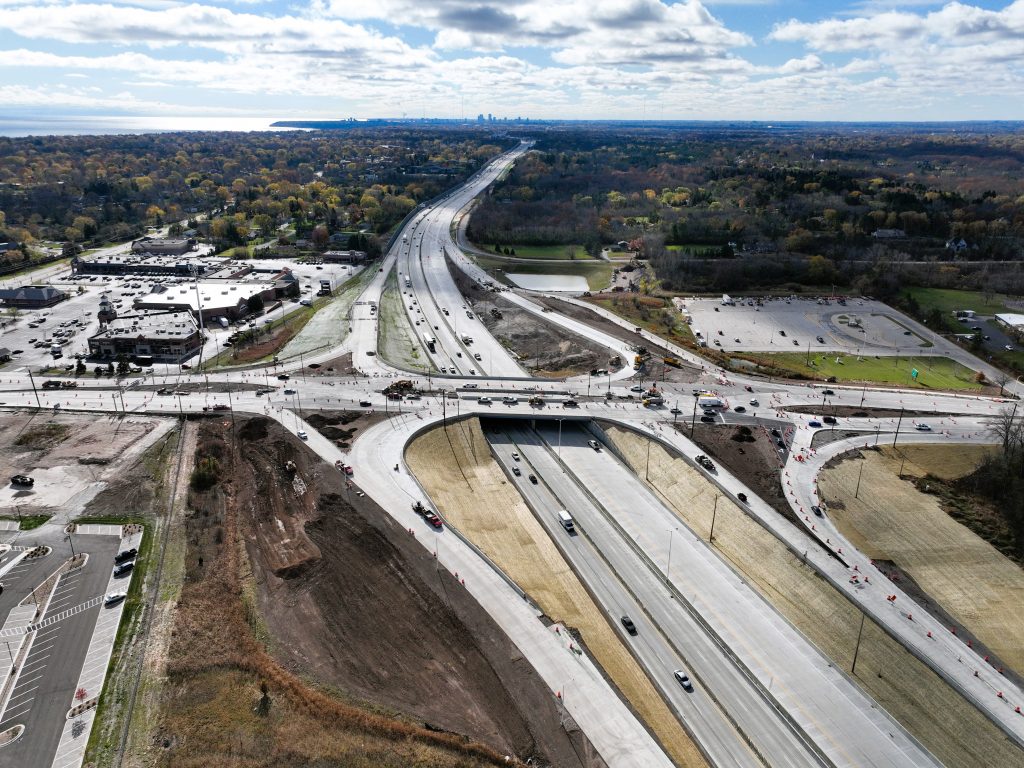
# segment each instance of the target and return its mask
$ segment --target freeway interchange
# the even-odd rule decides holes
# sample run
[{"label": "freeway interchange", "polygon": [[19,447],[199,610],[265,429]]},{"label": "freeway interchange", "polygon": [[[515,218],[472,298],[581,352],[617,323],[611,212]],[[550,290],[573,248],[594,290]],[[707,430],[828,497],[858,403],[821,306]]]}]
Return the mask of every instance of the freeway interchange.
[{"label": "freeway interchange", "polygon": [[[632,351],[622,341],[577,319],[546,311],[525,292],[504,291],[504,297],[545,320],[603,345],[627,362],[593,390],[587,376],[557,382],[534,380],[470,311],[449,270],[454,267],[482,285],[489,279],[452,241],[452,222],[529,146],[524,144],[494,160],[461,187],[415,212],[351,310],[350,331],[342,345],[306,358],[305,367],[351,351],[359,375],[302,377],[297,364],[281,363],[273,373],[291,373],[288,395],[266,368],[168,375],[117,385],[85,381],[75,391],[37,391],[26,374],[2,374],[0,392],[4,407],[179,415],[217,408],[275,418],[330,464],[355,464],[360,488],[408,528],[418,522],[409,502],[423,498],[422,488],[404,466],[405,446],[418,435],[453,418],[481,417],[492,455],[589,591],[712,766],[928,766],[939,761],[791,625],[710,547],[701,541],[610,448],[595,420],[623,425],[692,461],[700,449],[673,426],[697,418],[692,385],[660,384],[667,408],[646,409],[622,381],[632,377]],[[906,442],[990,443],[989,424],[1008,404],[1001,398],[884,389],[816,388],[728,374],[688,351],[657,341],[700,371],[699,388],[708,388],[733,407],[715,410],[715,421],[742,425],[783,424],[790,430],[778,455],[792,486],[786,498],[796,512],[816,505],[815,476],[830,458],[881,436]],[[528,599],[459,532],[449,528],[430,542],[443,566],[467,576],[468,587],[556,692],[571,682],[575,693],[564,705],[610,766],[670,765],[663,751],[590,660],[568,660]],[[868,569],[871,563],[825,519],[809,520],[801,527],[788,523],[727,472],[719,471],[705,479],[729,499],[750,498],[744,509],[903,643],[1020,744],[1024,744],[1024,718],[1014,712],[1024,696],[1009,680],[1000,677],[922,609],[912,624],[893,611],[882,590],[851,587],[851,568]],[[376,309],[392,273],[425,361],[449,374],[398,370],[376,355],[381,322]],[[392,417],[368,430],[345,453],[300,419],[299,410],[368,408]],[[793,406],[819,406],[822,416],[833,406],[912,411],[935,416],[843,418],[843,428],[863,435],[813,448],[812,437],[825,427],[812,416],[788,411]],[[428,393],[420,400],[389,400],[380,390],[395,378],[411,379]],[[578,531],[569,536],[556,514],[571,509]],[[680,668],[694,680],[693,691],[684,690],[673,675]],[[588,309],[632,331],[625,321],[587,305]],[[888,583],[883,591],[899,593],[901,606],[914,601]],[[635,636],[622,627],[622,616],[633,619]],[[540,408],[527,402],[534,395],[545,401]]]}]

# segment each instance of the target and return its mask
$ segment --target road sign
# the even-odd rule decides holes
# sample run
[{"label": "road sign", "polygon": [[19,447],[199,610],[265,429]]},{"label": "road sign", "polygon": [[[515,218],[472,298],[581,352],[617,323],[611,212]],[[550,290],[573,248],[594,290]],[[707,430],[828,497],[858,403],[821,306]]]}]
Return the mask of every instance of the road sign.
[{"label": "road sign", "polygon": [[919,373],[918,369],[914,368],[913,368],[911,372],[911,374],[912,378],[916,380],[916,377],[917,379]]}]

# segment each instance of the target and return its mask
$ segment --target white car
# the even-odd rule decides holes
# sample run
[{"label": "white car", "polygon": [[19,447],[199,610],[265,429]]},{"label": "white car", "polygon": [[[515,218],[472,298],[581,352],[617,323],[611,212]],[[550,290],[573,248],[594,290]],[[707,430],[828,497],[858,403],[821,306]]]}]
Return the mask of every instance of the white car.
[{"label": "white car", "polygon": [[684,670],[676,669],[673,674],[683,688],[688,691],[692,691],[693,689],[692,683],[689,677],[682,671]]},{"label": "white car", "polygon": [[629,389],[631,390],[629,391],[638,393],[643,391],[643,387],[639,385],[635,385]]},{"label": "white car", "polygon": [[748,404],[754,407],[758,407],[760,402],[756,399],[751,399]]},{"label": "white car", "polygon": [[915,429],[919,431],[926,432],[932,431],[932,427],[930,425],[923,423],[915,424]]},{"label": "white car", "polygon": [[308,440],[308,435],[306,431],[304,430],[298,430],[297,435],[300,439],[304,440]]},{"label": "white car", "polygon": [[104,603],[108,606],[114,605],[127,598],[127,592],[111,592],[105,596]]}]

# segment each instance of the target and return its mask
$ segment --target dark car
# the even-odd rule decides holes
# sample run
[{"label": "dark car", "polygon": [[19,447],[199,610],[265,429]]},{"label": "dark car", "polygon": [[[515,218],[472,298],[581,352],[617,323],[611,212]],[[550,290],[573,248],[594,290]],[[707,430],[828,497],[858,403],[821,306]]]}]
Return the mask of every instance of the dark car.
[{"label": "dark car", "polygon": [[740,405],[742,406],[737,406],[733,409],[735,413],[744,413],[746,410],[745,406]]},{"label": "dark car", "polygon": [[781,435],[780,431],[776,428],[772,428],[771,430],[771,434],[775,437],[780,437]]},{"label": "dark car", "polygon": [[627,616],[622,616],[620,620],[623,626],[630,635],[637,635],[637,629],[635,625],[631,619]]},{"label": "dark car", "polygon": [[529,474],[529,479],[532,484],[537,484],[538,482],[537,477],[533,474]]},{"label": "dark car", "polygon": [[700,419],[702,422],[709,423],[713,423],[715,422],[715,418],[711,416],[701,416]]},{"label": "dark car", "polygon": [[811,508],[812,512],[817,516],[822,517],[823,515],[822,511],[820,507],[814,504]]},{"label": "dark car", "polygon": [[134,567],[134,562],[125,562],[116,566],[113,571],[113,575],[116,577],[124,576],[132,571]]},{"label": "dark car", "polygon": [[823,395],[828,396],[832,396],[836,393],[832,390],[830,389],[827,389],[823,390]]},{"label": "dark car", "polygon": [[277,376],[278,381],[279,380],[286,381],[290,379],[290,375],[282,373]]},{"label": "dark car", "polygon": [[26,475],[20,474],[11,477],[10,481],[12,485],[27,487],[31,487],[34,486],[34,479]]},{"label": "dark car", "polygon": [[114,560],[115,563],[122,563],[133,559],[137,556],[138,552],[136,548],[132,548],[127,550],[122,551],[115,555]]},{"label": "dark car", "polygon": [[827,424],[831,424],[833,425],[837,423],[837,419],[832,416],[823,416],[823,422]]},{"label": "dark car", "polygon": [[785,448],[786,444],[784,440],[780,438],[779,437],[776,441],[777,446],[781,448]]},{"label": "dark car", "polygon": [[748,500],[746,494],[742,492],[741,492],[737,494],[737,498],[743,503],[747,503]]},{"label": "dark car", "polygon": [[373,404],[369,401],[363,400],[359,403],[360,406],[365,408],[367,407],[371,407],[372,405]]}]

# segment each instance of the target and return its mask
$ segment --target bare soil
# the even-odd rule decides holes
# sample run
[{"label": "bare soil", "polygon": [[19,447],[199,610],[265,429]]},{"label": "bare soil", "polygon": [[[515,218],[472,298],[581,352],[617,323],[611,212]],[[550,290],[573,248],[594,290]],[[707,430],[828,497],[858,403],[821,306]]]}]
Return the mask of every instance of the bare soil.
[{"label": "bare soil", "polygon": [[555,298],[536,296],[534,300],[555,311],[585,323],[609,335],[622,340],[634,347],[645,346],[651,352],[652,358],[645,365],[642,374],[645,379],[678,383],[691,383],[697,381],[701,372],[698,368],[685,363],[679,366],[666,366],[663,362],[663,358],[676,356],[671,351],[659,345],[653,344],[650,340],[611,321],[601,315],[574,304]]},{"label": "bare soil", "polygon": [[[515,354],[533,375],[554,378],[562,378],[588,372],[593,369],[607,367],[609,355],[606,348],[587,339],[540,320],[537,316],[502,298],[500,294],[485,290],[449,263],[449,270],[474,313],[478,315],[489,332],[505,347]],[[498,309],[502,314],[500,321],[490,314],[491,309]]]},{"label": "bare soil", "polygon": [[[1024,765],[1024,752],[1007,738],[994,724],[869,618],[865,624],[854,679],[944,764],[950,766]],[[735,505],[719,503],[715,523],[714,544],[717,550],[795,626],[825,654],[849,672],[862,614],[859,609],[756,521]],[[708,540],[714,493],[709,483],[681,459],[670,456],[659,444],[651,446],[649,474],[654,480],[652,485],[697,535]],[[638,473],[643,474],[646,461],[646,439],[631,431],[613,427],[606,432]]]},{"label": "bare soil", "polygon": [[794,513],[785,497],[780,476],[782,460],[773,440],[764,428],[752,429],[744,433],[739,426],[703,423],[697,421],[691,438],[690,423],[676,423],[676,429],[690,438],[714,460],[739,479],[785,518],[795,521]]},{"label": "bare soil", "polygon": [[[601,766],[600,762],[577,758],[593,751],[579,731],[570,736],[561,728],[553,696],[528,663],[450,573],[437,571],[435,558],[371,500],[345,488],[344,475],[321,461],[275,422],[259,417],[246,420],[239,430],[241,454],[233,460],[230,486],[224,500],[228,512],[238,514],[238,526],[252,570],[242,583],[243,603],[257,636],[264,638],[280,665],[371,716],[391,720],[424,748],[455,744],[482,763],[504,753],[558,765]],[[217,533],[196,550],[188,565],[196,577],[209,573],[209,565],[200,565],[197,557],[216,558]],[[396,746],[388,764],[412,764]],[[459,756],[436,765],[466,765]],[[298,467],[293,475],[284,468],[289,459]]]},{"label": "bare soil", "polygon": [[932,411],[926,412],[885,408],[877,408],[850,406],[837,406],[827,405],[823,408],[819,405],[801,405],[799,406],[788,406],[783,409],[789,412],[816,415],[833,415],[839,417],[868,418],[897,418],[902,414],[905,419],[921,418],[943,418],[960,415]]},{"label": "bare soil", "polygon": [[31,490],[0,485],[0,515],[14,515],[18,506],[23,514],[49,514],[57,516],[57,522],[79,515],[98,493],[102,496],[110,486],[122,486],[127,494],[122,496],[116,514],[126,515],[126,503],[145,508],[149,505],[149,487],[144,483],[134,486],[121,484],[127,473],[132,473],[139,457],[162,435],[170,429],[171,421],[140,416],[100,415],[70,413],[11,412],[0,415],[0,459],[11,475],[16,472],[30,475],[36,481]]},{"label": "bare soil", "polygon": [[343,450],[349,450],[358,430],[364,430],[389,417],[385,413],[364,411],[333,411],[320,410],[316,411],[300,411],[300,417]]}]

